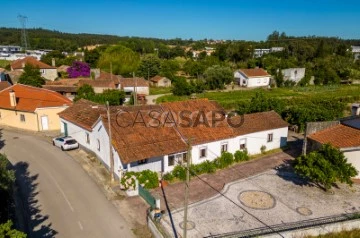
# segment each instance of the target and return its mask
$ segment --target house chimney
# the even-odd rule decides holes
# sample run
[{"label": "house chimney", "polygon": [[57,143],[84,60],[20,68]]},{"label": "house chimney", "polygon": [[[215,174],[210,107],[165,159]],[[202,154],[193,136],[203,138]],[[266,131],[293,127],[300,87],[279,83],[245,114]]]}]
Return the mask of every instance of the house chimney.
[{"label": "house chimney", "polygon": [[10,90],[9,93],[10,99],[10,103],[11,107],[16,107],[16,103],[17,105],[16,100],[15,92],[12,90]]},{"label": "house chimney", "polygon": [[55,67],[56,67],[55,60],[55,58],[52,58],[52,66]]},{"label": "house chimney", "polygon": [[352,105],[352,116],[360,116],[360,103],[355,103],[353,104]]}]

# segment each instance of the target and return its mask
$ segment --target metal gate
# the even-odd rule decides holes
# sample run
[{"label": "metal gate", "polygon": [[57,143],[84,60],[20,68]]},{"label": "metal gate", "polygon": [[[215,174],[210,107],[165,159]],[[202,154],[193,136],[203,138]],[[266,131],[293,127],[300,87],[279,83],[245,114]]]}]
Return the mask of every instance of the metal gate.
[{"label": "metal gate", "polygon": [[152,208],[155,208],[156,206],[156,202],[155,198],[151,195],[149,191],[148,191],[140,185],[138,186],[139,194]]}]

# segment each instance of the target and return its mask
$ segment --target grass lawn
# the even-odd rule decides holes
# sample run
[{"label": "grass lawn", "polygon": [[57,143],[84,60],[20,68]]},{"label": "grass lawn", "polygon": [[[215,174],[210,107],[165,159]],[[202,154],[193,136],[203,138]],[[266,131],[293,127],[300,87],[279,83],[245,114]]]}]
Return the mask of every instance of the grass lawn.
[{"label": "grass lawn", "polygon": [[[331,233],[323,235],[317,236],[317,238],[353,238],[360,237],[360,230],[358,229],[354,229],[356,230],[347,231],[343,231],[336,233]],[[309,236],[306,238],[316,238],[313,236]]]},{"label": "grass lawn", "polygon": [[[278,98],[297,98],[302,99],[311,97],[326,98],[334,99],[334,100],[345,97],[354,96],[360,97],[360,85],[334,85],[332,86],[317,86],[303,87],[285,88],[263,89],[262,88],[256,89],[248,89],[226,92],[207,92],[197,95],[198,98],[207,98],[210,100],[214,100],[221,104],[225,109],[233,109],[237,108],[237,104],[242,101],[246,101],[251,99],[257,92],[263,92],[266,96]],[[173,101],[178,101],[185,100],[189,99],[189,96],[183,96],[165,95],[157,99],[157,103]]]},{"label": "grass lawn", "polygon": [[0,60],[0,68],[4,68],[11,63],[11,61],[5,60]]},{"label": "grass lawn", "polygon": [[171,93],[171,91],[172,87],[150,87],[150,95],[154,95],[163,94]]}]

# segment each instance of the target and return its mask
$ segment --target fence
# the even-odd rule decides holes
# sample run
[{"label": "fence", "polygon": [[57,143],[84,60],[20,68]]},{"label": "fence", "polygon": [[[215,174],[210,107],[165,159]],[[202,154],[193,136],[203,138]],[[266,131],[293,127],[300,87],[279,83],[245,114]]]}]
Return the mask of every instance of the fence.
[{"label": "fence", "polygon": [[151,207],[152,208],[154,209],[156,206],[156,199],[151,195],[149,191],[148,191],[140,185],[138,186],[139,194]]}]

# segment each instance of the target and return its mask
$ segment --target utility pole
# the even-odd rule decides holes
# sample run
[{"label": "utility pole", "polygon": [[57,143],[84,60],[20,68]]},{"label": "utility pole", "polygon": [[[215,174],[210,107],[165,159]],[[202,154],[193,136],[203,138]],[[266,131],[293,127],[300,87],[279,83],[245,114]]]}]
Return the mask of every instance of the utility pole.
[{"label": "utility pole", "polygon": [[188,220],[187,222],[188,210],[188,204],[189,190],[190,172],[190,164],[192,159],[191,154],[191,150],[192,148],[191,143],[191,139],[188,139],[188,143],[187,141],[188,147],[187,159],[186,170],[186,174],[185,193],[185,200],[184,211],[183,230],[183,238],[186,238],[187,236],[187,226]]},{"label": "utility pole", "polygon": [[108,100],[106,103],[107,109],[108,124],[109,132],[109,144],[110,166],[110,181],[113,182],[114,180],[114,161],[112,147],[112,136],[111,129],[110,112],[110,108]]},{"label": "utility pole", "polygon": [[134,95],[134,105],[137,105],[137,78],[135,78],[135,74],[133,71],[133,80],[135,80]]}]

